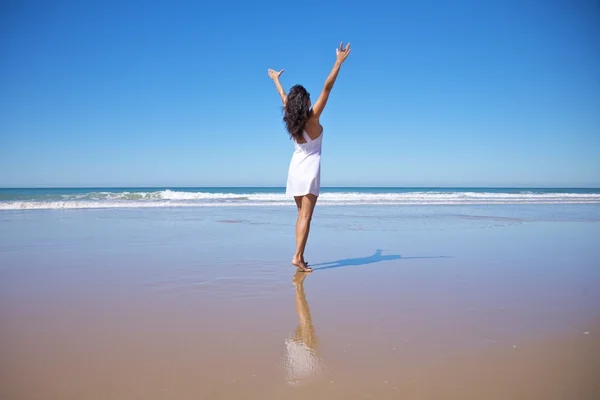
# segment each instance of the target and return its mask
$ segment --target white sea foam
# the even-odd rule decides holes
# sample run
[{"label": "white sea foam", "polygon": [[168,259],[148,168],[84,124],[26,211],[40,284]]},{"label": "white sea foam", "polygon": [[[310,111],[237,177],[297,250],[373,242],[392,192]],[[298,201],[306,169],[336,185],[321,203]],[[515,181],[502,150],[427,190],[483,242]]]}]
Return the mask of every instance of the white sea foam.
[{"label": "white sea foam", "polygon": [[[282,193],[227,193],[193,192],[170,190],[151,192],[94,192],[71,195],[62,195],[62,201],[52,201],[26,200],[0,202],[0,210],[41,209],[78,209],[101,208],[145,208],[178,207],[235,206],[281,206],[293,204],[293,200]],[[510,193],[488,192],[428,192],[376,193],[354,192],[323,192],[319,198],[319,205],[452,205],[519,204],[600,204],[600,194],[594,193],[538,193],[528,192]]]}]

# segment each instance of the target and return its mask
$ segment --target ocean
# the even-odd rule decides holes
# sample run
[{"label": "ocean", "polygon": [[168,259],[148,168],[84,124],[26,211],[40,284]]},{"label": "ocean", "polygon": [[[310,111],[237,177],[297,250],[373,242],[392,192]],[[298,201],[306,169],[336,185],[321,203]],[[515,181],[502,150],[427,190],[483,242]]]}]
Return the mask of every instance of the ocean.
[{"label": "ocean", "polygon": [[[43,209],[90,209],[113,208],[147,208],[221,206],[285,206],[293,204],[293,199],[285,195],[285,188],[271,187],[150,187],[142,188],[0,188],[0,210]],[[600,204],[600,188],[427,188],[357,187],[332,187],[322,188],[318,205],[483,205],[521,204]]]}]

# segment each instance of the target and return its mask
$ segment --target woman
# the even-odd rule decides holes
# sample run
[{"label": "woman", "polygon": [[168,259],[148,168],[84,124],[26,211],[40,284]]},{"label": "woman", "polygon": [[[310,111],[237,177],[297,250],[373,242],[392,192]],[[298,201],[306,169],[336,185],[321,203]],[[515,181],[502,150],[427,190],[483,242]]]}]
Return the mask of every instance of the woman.
[{"label": "woman", "polygon": [[300,271],[311,272],[312,270],[304,260],[304,252],[309,232],[313,212],[320,190],[320,168],[321,148],[323,128],[320,123],[320,117],[324,109],[342,64],[351,52],[350,43],[345,46],[341,42],[336,51],[336,61],[330,73],[325,82],[322,92],[313,107],[310,99],[310,95],[304,87],[300,85],[293,86],[287,95],[278,79],[284,70],[279,72],[269,69],[268,74],[274,82],[283,103],[284,111],[283,121],[290,136],[294,141],[295,149],[289,167],[286,189],[286,194],[294,197],[298,211],[298,216],[296,224],[296,250],[291,263]]}]

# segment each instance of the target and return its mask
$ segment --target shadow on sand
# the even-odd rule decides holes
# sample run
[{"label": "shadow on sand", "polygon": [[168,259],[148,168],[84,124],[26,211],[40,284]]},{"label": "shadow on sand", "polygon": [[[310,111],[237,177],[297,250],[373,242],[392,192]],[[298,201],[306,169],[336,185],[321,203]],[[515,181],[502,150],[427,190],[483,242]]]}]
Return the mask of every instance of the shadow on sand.
[{"label": "shadow on sand", "polygon": [[371,264],[385,261],[415,259],[433,259],[452,258],[448,256],[422,256],[404,257],[400,255],[382,255],[383,250],[377,249],[373,255],[367,257],[363,257],[347,259],[343,259],[329,262],[314,264],[311,265],[314,271],[345,267],[348,266],[358,266]]}]

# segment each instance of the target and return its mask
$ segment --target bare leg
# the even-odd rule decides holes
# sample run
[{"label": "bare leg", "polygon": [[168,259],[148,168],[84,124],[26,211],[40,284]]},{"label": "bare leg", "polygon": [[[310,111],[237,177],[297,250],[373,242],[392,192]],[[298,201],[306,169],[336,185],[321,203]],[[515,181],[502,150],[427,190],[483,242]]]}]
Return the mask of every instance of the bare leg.
[{"label": "bare leg", "polygon": [[[298,218],[296,224],[296,232],[298,232],[298,227],[300,219],[301,212],[302,206],[302,202],[303,196],[298,196],[294,197],[297,206],[298,214]],[[302,255],[301,262],[307,266],[308,264],[304,258],[304,255]]]},{"label": "bare leg", "polygon": [[[296,224],[296,232],[298,231],[298,227],[300,216],[302,205],[302,196],[295,196],[294,198],[296,203],[298,212],[298,216]],[[304,258],[301,259],[302,263],[304,264],[306,263],[304,259]]]},{"label": "bare leg", "polygon": [[310,224],[315,206],[317,201],[317,196],[310,194],[303,196],[295,197],[296,203],[298,206],[298,217],[296,225],[296,251],[292,260],[292,264],[298,268],[306,272],[312,271],[313,270],[305,265],[304,258],[304,253],[310,229]]}]

